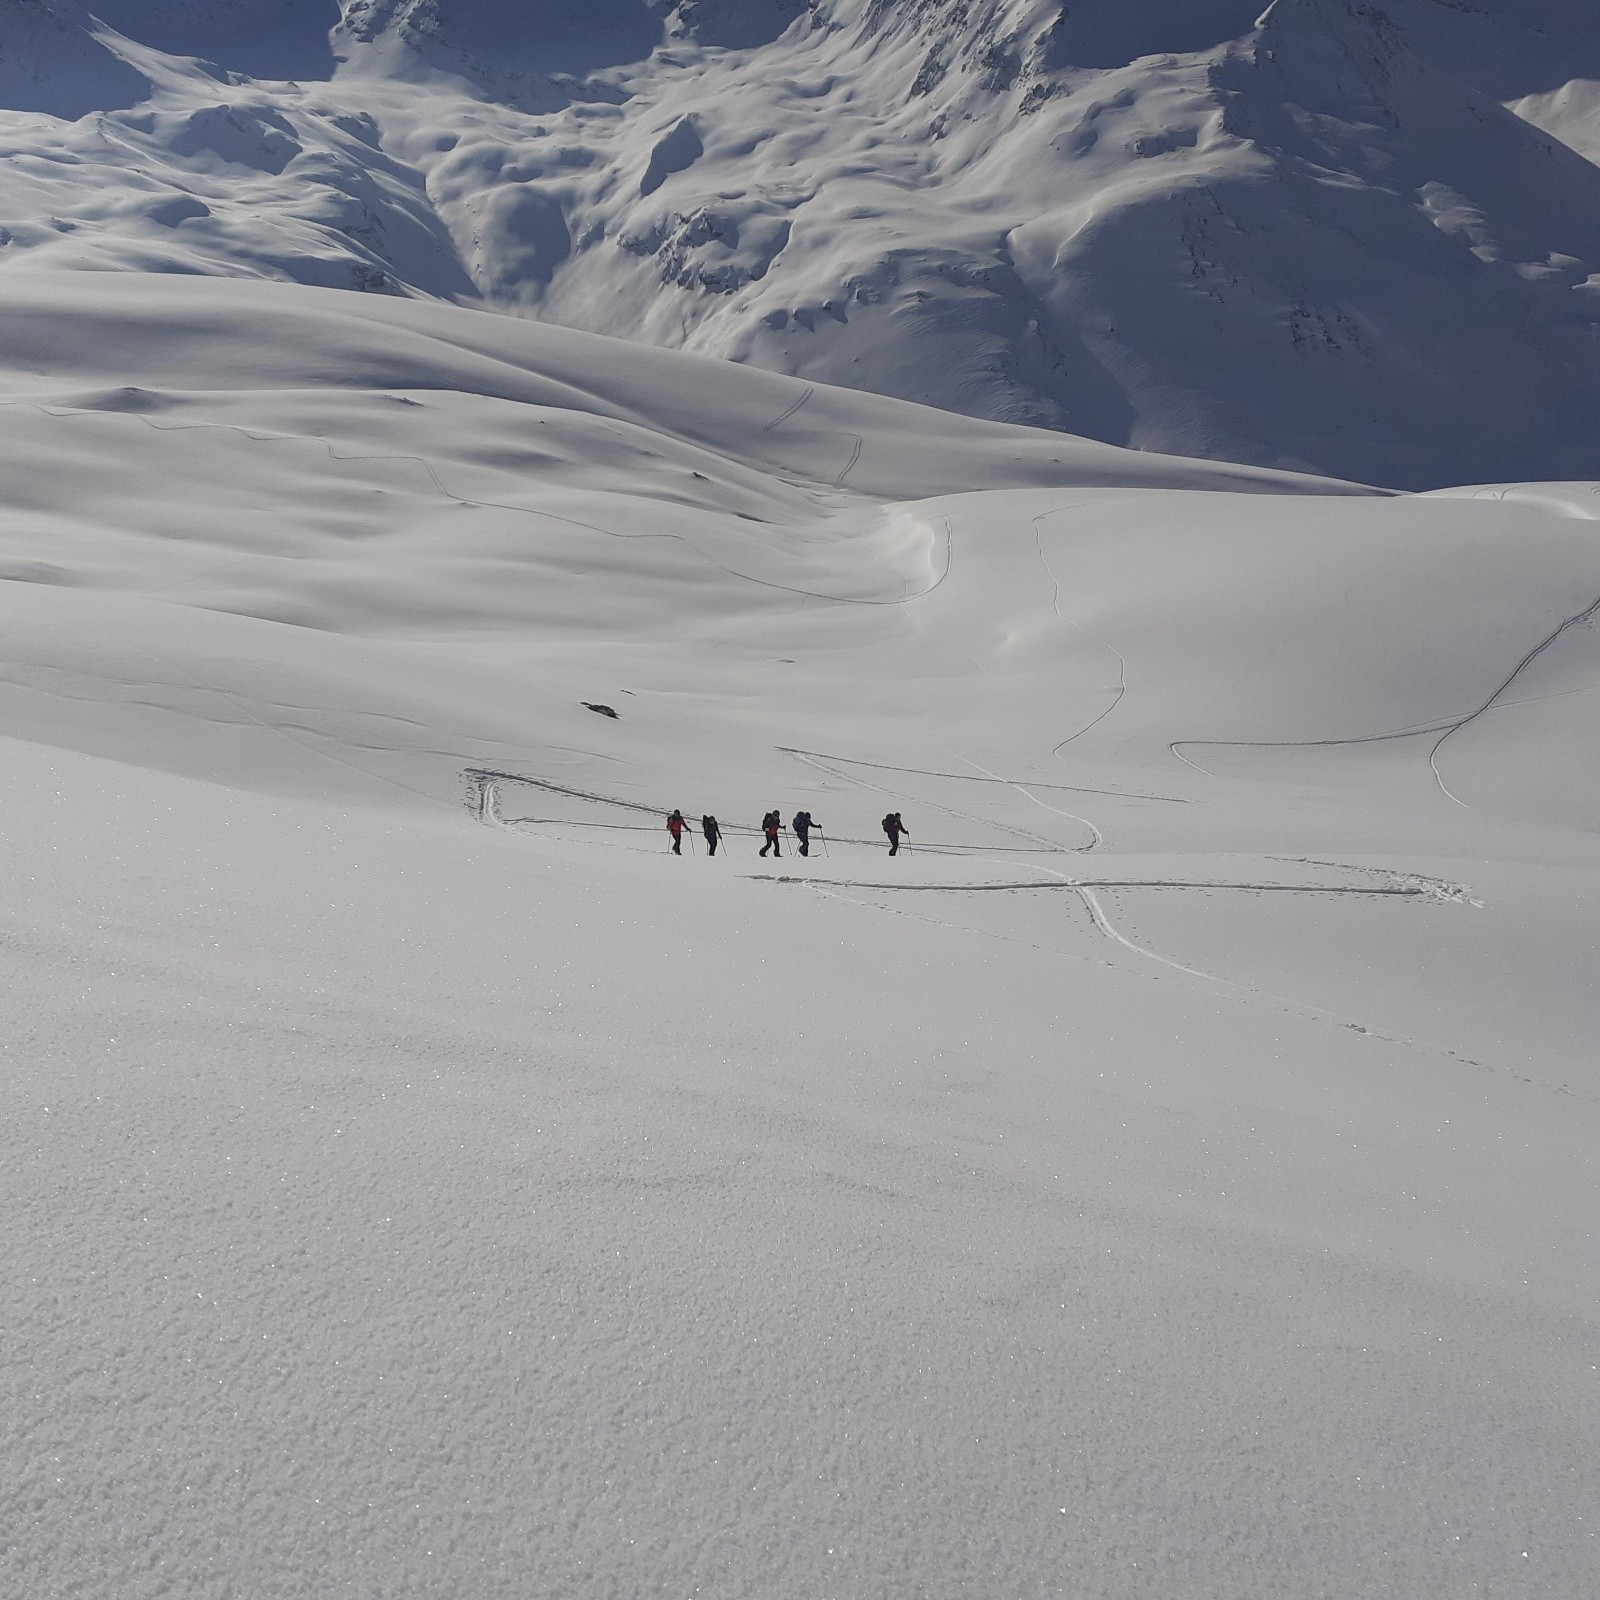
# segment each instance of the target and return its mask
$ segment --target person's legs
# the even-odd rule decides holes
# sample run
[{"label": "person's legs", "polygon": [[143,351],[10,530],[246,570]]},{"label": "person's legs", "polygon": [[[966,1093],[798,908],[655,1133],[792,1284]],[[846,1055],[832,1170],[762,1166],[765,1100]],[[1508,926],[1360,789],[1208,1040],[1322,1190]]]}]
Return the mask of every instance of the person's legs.
[{"label": "person's legs", "polygon": [[890,856],[896,855],[898,851],[899,841],[898,836],[891,836]]},{"label": "person's legs", "polygon": [[681,835],[674,835],[672,848],[675,855],[681,855]]}]

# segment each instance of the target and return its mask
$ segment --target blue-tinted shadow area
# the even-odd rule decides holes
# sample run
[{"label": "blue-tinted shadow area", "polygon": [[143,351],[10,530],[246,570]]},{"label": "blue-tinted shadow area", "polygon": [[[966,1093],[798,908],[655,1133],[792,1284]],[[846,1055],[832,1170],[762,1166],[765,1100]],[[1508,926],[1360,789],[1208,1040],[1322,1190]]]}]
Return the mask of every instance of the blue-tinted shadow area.
[{"label": "blue-tinted shadow area", "polygon": [[1124,66],[1141,57],[1158,54],[1182,54],[1210,49],[1248,33],[1267,4],[1267,0],[1070,0],[1055,31],[1050,50],[1050,66],[1110,69]]},{"label": "blue-tinted shadow area", "polygon": [[1575,79],[1600,79],[1600,4],[1595,0],[1474,0],[1473,6],[1428,4],[1421,0],[1402,0],[1391,7],[1409,45],[1432,64],[1504,102],[1556,90]]},{"label": "blue-tinted shadow area", "polygon": [[645,58],[663,39],[662,17],[641,0],[456,0],[439,10],[441,41],[467,54],[486,67],[525,71],[583,74]]},{"label": "blue-tinted shadow area", "polygon": [[200,57],[230,71],[259,79],[317,81],[331,78],[335,63],[328,35],[340,20],[339,0],[212,0],[202,5],[189,0],[88,0],[88,8],[123,35],[171,54]]},{"label": "blue-tinted shadow area", "polygon": [[807,9],[807,0],[692,0],[681,12],[694,36],[704,44],[735,49],[756,48],[777,40]]},{"label": "blue-tinted shadow area", "polygon": [[151,86],[148,79],[78,26],[61,23],[51,13],[25,11],[12,17],[12,30],[6,33],[4,19],[0,17],[0,109],[51,116],[73,122],[92,113],[127,109],[147,99]]}]

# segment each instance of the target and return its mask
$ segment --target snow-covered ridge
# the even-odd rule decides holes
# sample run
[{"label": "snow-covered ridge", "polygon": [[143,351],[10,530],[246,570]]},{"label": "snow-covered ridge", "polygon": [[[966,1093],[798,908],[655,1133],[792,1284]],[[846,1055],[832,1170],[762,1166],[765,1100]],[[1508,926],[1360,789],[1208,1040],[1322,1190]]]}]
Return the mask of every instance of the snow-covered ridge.
[{"label": "snow-covered ridge", "polygon": [[348,0],[0,1],[0,263],[241,274],[462,300],[1002,419],[1042,424],[1142,448],[1302,468],[1402,486],[1591,473],[1600,407],[1600,170],[1590,161],[1600,63],[1583,1],[1276,0],[1258,20],[1256,0],[1088,0],[1069,9],[1045,0],[603,0]]}]

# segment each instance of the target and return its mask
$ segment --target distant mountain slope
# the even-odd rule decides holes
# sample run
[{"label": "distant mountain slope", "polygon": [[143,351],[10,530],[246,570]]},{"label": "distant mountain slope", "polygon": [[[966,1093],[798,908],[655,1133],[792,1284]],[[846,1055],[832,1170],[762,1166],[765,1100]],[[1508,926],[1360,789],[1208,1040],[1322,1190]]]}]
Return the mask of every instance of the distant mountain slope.
[{"label": "distant mountain slope", "polygon": [[1600,19],[1591,0],[1388,0],[1384,9],[1402,20],[1408,44],[1439,69],[1482,90],[1593,160],[1600,159]]},{"label": "distant mountain slope", "polygon": [[1600,475],[1600,238],[1600,54],[1585,0],[1276,0],[1258,20],[1258,0],[794,0],[344,0],[0,0],[0,188],[0,263],[238,274],[467,301],[1003,420],[1042,424],[1134,447],[1319,471],[1398,486]]}]

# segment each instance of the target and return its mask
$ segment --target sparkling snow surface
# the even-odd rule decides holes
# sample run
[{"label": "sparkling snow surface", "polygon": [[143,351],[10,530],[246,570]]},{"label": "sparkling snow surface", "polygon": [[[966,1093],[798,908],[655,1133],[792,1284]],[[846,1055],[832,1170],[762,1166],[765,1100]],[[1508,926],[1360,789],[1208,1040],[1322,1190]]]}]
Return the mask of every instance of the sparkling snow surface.
[{"label": "sparkling snow surface", "polygon": [[[5,1291],[0,1312],[0,1592],[21,1597],[1002,1597],[1584,1597],[1597,1593],[1597,893],[1600,484],[1516,486],[1410,498],[1116,450],[463,310],[255,282],[13,273],[0,296],[0,803],[4,808]],[[753,825],[770,806],[817,816],[828,853],[761,861]],[[666,853],[670,807],[723,819],[726,855]],[[902,810],[914,848],[889,860],[877,821]]]}]

